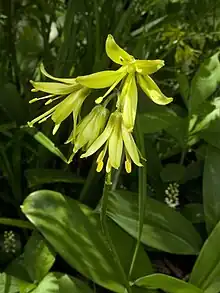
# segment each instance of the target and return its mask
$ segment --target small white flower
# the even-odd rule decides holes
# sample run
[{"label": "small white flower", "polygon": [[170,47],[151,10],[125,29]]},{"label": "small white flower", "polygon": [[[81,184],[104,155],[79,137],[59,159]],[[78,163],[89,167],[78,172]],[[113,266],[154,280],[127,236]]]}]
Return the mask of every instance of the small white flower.
[{"label": "small white flower", "polygon": [[13,231],[5,231],[4,234],[4,241],[3,243],[4,247],[4,251],[7,253],[14,253],[12,254],[16,253],[16,248],[17,246],[16,241],[16,237]]},{"label": "small white flower", "polygon": [[165,191],[165,202],[168,206],[172,208],[176,208],[179,204],[179,184],[175,182],[176,183],[170,183]]}]

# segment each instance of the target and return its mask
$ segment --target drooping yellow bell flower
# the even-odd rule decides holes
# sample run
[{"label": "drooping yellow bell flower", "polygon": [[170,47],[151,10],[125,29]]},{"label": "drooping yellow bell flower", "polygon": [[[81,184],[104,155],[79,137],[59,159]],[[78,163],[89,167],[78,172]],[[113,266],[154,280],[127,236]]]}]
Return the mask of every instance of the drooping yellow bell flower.
[{"label": "drooping yellow bell flower", "polygon": [[66,143],[70,143],[70,142],[74,145],[72,154],[69,159],[69,163],[71,162],[75,154],[81,149],[88,149],[97,138],[103,131],[105,127],[110,111],[104,106],[100,105],[96,105],[88,115],[83,118],[77,126],[74,134],[74,129],[71,134]]},{"label": "drooping yellow bell flower", "polygon": [[112,35],[108,35],[106,42],[106,52],[109,58],[114,62],[122,66],[117,71],[110,70],[104,71],[84,76],[77,77],[76,79],[80,84],[89,88],[97,89],[110,87],[104,95],[96,100],[97,103],[101,103],[104,98],[123,80],[122,90],[117,103],[117,107],[123,114],[124,123],[128,130],[132,131],[134,126],[137,109],[138,96],[136,83],[138,83],[147,96],[155,103],[161,105],[165,105],[172,102],[172,98],[167,97],[161,92],[159,88],[149,75],[157,71],[164,66],[164,60],[137,60],[117,45]]},{"label": "drooping yellow bell flower", "polygon": [[122,112],[116,111],[111,114],[108,122],[104,130],[100,135],[90,146],[87,150],[85,154],[81,155],[81,159],[92,155],[96,152],[101,148],[102,149],[97,159],[97,171],[100,172],[103,168],[103,161],[108,151],[106,167],[106,172],[109,173],[111,172],[111,168],[118,169],[121,163],[123,150],[124,150],[126,159],[125,162],[125,168],[128,173],[132,172],[131,171],[131,164],[132,160],[137,166],[143,166],[140,162],[140,156],[137,147],[131,134],[125,126],[123,121]]},{"label": "drooping yellow bell flower", "polygon": [[86,87],[81,85],[77,82],[75,78],[58,78],[54,77],[47,73],[41,64],[41,71],[44,75],[58,82],[37,82],[31,81],[34,88],[32,91],[34,92],[41,91],[47,93],[47,95],[43,97],[39,98],[35,98],[29,102],[32,103],[41,100],[46,100],[45,105],[48,105],[58,100],[62,101],[56,104],[56,105],[28,123],[29,126],[33,126],[36,122],[41,123],[45,121],[50,117],[55,124],[53,131],[53,134],[55,134],[59,128],[61,123],[71,114],[73,114],[74,125],[76,126],[77,119],[84,101],[91,91],[90,89]]}]

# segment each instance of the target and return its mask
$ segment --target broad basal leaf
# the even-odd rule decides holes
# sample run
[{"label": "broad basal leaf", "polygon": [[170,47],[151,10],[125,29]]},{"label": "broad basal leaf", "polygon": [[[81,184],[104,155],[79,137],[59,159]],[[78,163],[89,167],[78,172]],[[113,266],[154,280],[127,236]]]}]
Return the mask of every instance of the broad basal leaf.
[{"label": "broad basal leaf", "polygon": [[160,289],[170,293],[202,293],[204,292],[200,289],[196,287],[191,284],[187,283],[186,282],[170,276],[168,276],[164,274],[153,274],[155,275],[151,275],[143,277],[139,279],[134,282],[135,285],[138,286],[145,288],[154,289]]},{"label": "broad basal leaf", "polygon": [[0,276],[0,293],[17,293],[19,290],[16,279],[15,278],[8,275],[4,273],[1,273]]},{"label": "broad basal leaf", "polygon": [[46,169],[40,168],[42,169],[35,168],[37,169],[27,169],[25,172],[26,177],[28,182],[28,185],[30,188],[39,185],[47,183],[63,182],[66,183],[75,183],[80,184],[84,183],[85,180],[82,178],[77,176],[71,172],[55,169]]},{"label": "broad basal leaf", "polygon": [[42,281],[39,284],[36,289],[33,290],[32,293],[60,293],[59,288],[59,284],[58,280],[53,273],[49,273],[51,274],[46,275]]},{"label": "broad basal leaf", "polygon": [[66,261],[68,263],[82,274],[104,287],[116,292],[124,292],[124,285],[126,281],[123,277],[104,240],[98,232],[94,223],[85,215],[76,201],[71,201],[64,197],[59,193],[51,191],[43,190],[32,193],[28,196],[24,203],[22,210],[28,218],[52,245],[55,249]]},{"label": "broad basal leaf", "polygon": [[[144,221],[143,231],[141,241],[147,245],[167,252],[179,254],[196,254],[199,252],[201,245],[201,238],[189,221],[184,218],[181,214],[168,207],[168,206],[153,199],[149,198],[147,200]],[[109,199],[108,214],[113,220],[133,237],[137,237],[138,225],[138,195],[127,191],[118,191],[109,193]]]},{"label": "broad basal leaf", "polygon": [[220,219],[220,182],[219,178],[220,174],[220,150],[211,146],[208,146],[205,161],[204,173],[203,178],[203,199],[205,218],[207,230],[210,232],[215,226]]},{"label": "broad basal leaf", "polygon": [[59,293],[93,293],[93,290],[84,282],[76,278],[71,277],[65,274],[66,275],[62,275],[58,278],[59,284]]},{"label": "broad basal leaf", "polygon": [[30,277],[33,282],[40,281],[49,271],[53,264],[55,260],[55,256],[54,252],[45,241],[42,236],[38,233],[34,231],[32,235],[29,239],[25,247],[24,252],[24,263],[26,270],[27,270]]},{"label": "broad basal leaf", "polygon": [[199,255],[191,273],[190,282],[196,286],[199,287],[204,290],[206,289],[216,282],[220,275],[220,252],[219,248],[220,230],[220,222],[218,222],[218,223],[215,227],[210,235],[204,244]]}]

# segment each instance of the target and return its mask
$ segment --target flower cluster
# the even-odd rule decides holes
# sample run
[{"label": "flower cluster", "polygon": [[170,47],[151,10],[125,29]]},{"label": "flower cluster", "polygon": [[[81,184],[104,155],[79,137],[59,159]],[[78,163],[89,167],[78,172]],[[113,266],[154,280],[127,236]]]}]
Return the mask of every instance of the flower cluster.
[{"label": "flower cluster", "polygon": [[[68,162],[72,162],[73,156],[81,149],[85,152],[80,157],[82,158],[90,156],[100,150],[97,160],[97,172],[103,169],[105,156],[107,160],[106,167],[106,172],[110,174],[111,168],[118,169],[121,163],[123,152],[125,155],[125,168],[128,173],[131,172],[131,161],[138,166],[142,166],[141,161],[141,157],[132,135],[135,123],[138,99],[138,85],[152,101],[160,105],[165,105],[171,102],[172,98],[166,97],[160,90],[150,75],[160,69],[165,63],[161,60],[137,60],[117,45],[113,37],[109,35],[106,41],[106,52],[109,58],[114,62],[120,65],[119,70],[108,70],[74,78],[57,78],[52,76],[46,72],[42,65],[41,70],[44,75],[55,82],[31,82],[34,88],[32,91],[41,91],[46,93],[46,97],[36,98],[29,102],[33,102],[46,99],[45,105],[62,100],[43,114],[28,123],[32,127],[36,122],[41,123],[51,118],[54,123],[53,135],[55,134],[64,120],[72,114],[73,120],[73,129],[66,143],[73,143],[73,151]],[[82,106],[92,89],[103,89],[108,88],[104,95],[96,99],[96,105],[89,114],[79,121],[79,116]],[[109,101],[113,101],[116,96],[113,112],[109,112],[108,105]],[[113,90],[119,85],[119,89],[116,95]]]},{"label": "flower cluster", "polygon": [[15,235],[13,231],[5,231],[4,234],[4,251],[7,253],[13,253],[13,255],[16,251],[16,239]]},{"label": "flower cluster", "polygon": [[165,202],[168,206],[172,208],[177,208],[175,207],[179,206],[179,184],[175,182],[176,183],[170,183],[165,191]]}]

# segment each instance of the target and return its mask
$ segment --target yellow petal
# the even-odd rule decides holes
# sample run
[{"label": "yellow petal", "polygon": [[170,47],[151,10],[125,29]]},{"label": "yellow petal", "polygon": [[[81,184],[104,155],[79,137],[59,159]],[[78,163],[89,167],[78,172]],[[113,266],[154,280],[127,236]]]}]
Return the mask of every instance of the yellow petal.
[{"label": "yellow petal", "polygon": [[58,78],[51,75],[46,71],[43,65],[43,63],[41,63],[40,68],[40,72],[41,70],[42,74],[51,79],[57,81],[69,84],[75,85],[77,84],[76,79],[77,78]]},{"label": "yellow petal", "polygon": [[108,35],[106,42],[106,47],[105,45],[106,52],[109,58],[116,63],[121,65],[125,65],[135,60],[134,57],[129,54],[124,50],[117,45],[112,35]]},{"label": "yellow petal", "polygon": [[105,88],[111,86],[116,80],[120,79],[121,75],[123,78],[124,72],[125,71],[119,70],[116,71],[112,70],[106,70],[108,71],[103,71],[88,75],[84,76],[80,76],[76,78],[77,80],[80,84],[89,88],[99,89],[101,88]]},{"label": "yellow petal", "polygon": [[76,91],[72,93],[63,100],[58,106],[54,112],[52,116],[52,120],[56,123],[54,124],[59,124],[69,116],[74,109],[76,113],[78,111],[80,110],[77,108],[81,107],[82,104],[85,99],[89,93],[88,89],[84,88],[83,89]]},{"label": "yellow petal", "polygon": [[81,85],[77,84],[69,85],[71,84],[65,84],[53,82],[38,82],[30,81],[32,84],[35,90],[36,91],[40,91],[55,95],[65,95],[70,93],[82,87]]},{"label": "yellow petal", "polygon": [[159,105],[164,105],[168,104],[173,101],[173,98],[169,97],[167,97],[161,92],[159,88],[153,80],[148,76],[143,76],[139,74],[138,75],[138,82],[140,86],[147,96],[155,103]]},{"label": "yellow petal", "polygon": [[129,132],[130,130],[131,132],[134,127],[137,109],[137,106],[138,96],[136,83],[135,76],[134,74],[129,74],[128,78],[127,78],[123,87],[125,87],[125,91],[122,93],[123,97],[122,98],[122,112],[124,125],[128,128]]},{"label": "yellow petal", "polygon": [[126,150],[128,154],[134,163],[138,166],[142,166],[142,164],[140,162],[140,156],[139,156],[137,147],[131,134],[122,123],[122,136]]},{"label": "yellow petal", "polygon": [[112,132],[114,125],[114,112],[110,117],[106,127],[102,134],[98,137],[88,149],[85,154],[81,155],[81,158],[87,157],[93,154],[104,145],[104,144],[109,138]]},{"label": "yellow petal", "polygon": [[113,130],[109,139],[109,144],[108,148],[109,152],[109,158],[112,168],[113,166],[116,170],[117,169],[120,167],[122,154],[123,146],[123,142],[122,138],[121,129],[122,118],[121,113],[117,113],[117,114],[115,117],[114,126]]},{"label": "yellow petal", "polygon": [[131,163],[131,159],[126,150],[125,149],[125,154],[126,158],[125,163],[125,169],[127,173],[131,173],[132,169]]},{"label": "yellow petal", "polygon": [[162,60],[136,60],[135,63],[135,67],[137,72],[144,75],[149,75],[157,71],[162,67],[164,66],[164,61]]}]

